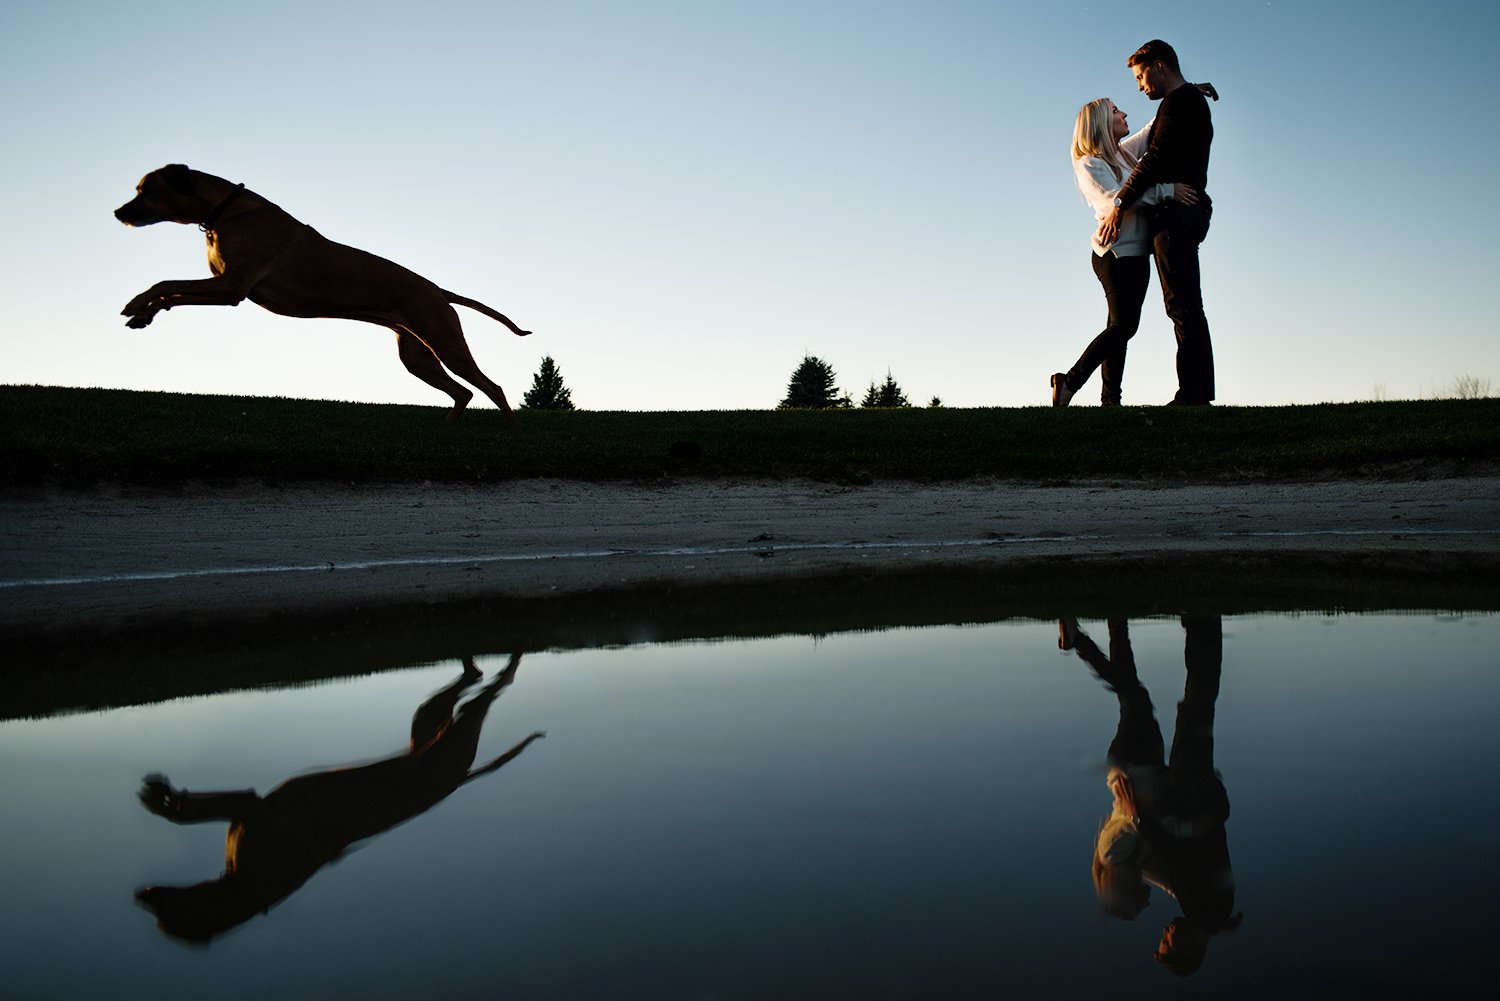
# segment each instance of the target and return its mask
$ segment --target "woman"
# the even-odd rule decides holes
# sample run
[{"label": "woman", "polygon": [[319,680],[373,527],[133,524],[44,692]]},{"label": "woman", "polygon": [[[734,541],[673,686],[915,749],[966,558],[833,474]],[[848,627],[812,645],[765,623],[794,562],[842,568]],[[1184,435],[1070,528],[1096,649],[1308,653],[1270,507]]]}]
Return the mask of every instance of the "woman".
[{"label": "woman", "polygon": [[[1118,238],[1112,246],[1101,243],[1097,227],[1093,237],[1092,266],[1104,290],[1108,307],[1107,327],[1090,343],[1071,370],[1051,376],[1053,406],[1066,406],[1095,370],[1102,368],[1101,406],[1119,406],[1127,343],[1137,330],[1149,281],[1151,245],[1146,218],[1139,208],[1173,199],[1187,205],[1196,204],[1199,194],[1185,184],[1161,184],[1148,188],[1123,218]],[[1076,118],[1072,152],[1076,184],[1100,221],[1113,209],[1114,199],[1148,144],[1149,127],[1129,136],[1126,114],[1105,97],[1084,105]],[[1212,85],[1198,85],[1208,93]]]}]

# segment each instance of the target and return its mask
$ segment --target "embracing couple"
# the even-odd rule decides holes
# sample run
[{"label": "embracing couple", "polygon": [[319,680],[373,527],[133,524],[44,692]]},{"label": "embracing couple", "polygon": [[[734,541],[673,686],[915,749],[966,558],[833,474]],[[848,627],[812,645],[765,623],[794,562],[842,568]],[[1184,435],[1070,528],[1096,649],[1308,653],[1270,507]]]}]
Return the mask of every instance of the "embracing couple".
[{"label": "embracing couple", "polygon": [[1077,185],[1099,220],[1092,241],[1092,266],[1107,296],[1108,326],[1089,344],[1071,370],[1051,376],[1053,406],[1066,406],[1097,369],[1101,370],[1103,406],[1119,405],[1127,343],[1137,330],[1149,282],[1149,260],[1154,257],[1167,315],[1175,325],[1178,389],[1172,405],[1208,405],[1215,395],[1212,347],[1201,295],[1198,248],[1208,232],[1212,204],[1206,192],[1208,159],[1213,130],[1207,98],[1218,99],[1212,84],[1187,84],[1172,46],[1154,39],[1133,53],[1127,63],[1140,90],[1161,107],[1148,127],[1131,136],[1125,113],[1104,97],[1081,108],[1075,124],[1072,154]]}]

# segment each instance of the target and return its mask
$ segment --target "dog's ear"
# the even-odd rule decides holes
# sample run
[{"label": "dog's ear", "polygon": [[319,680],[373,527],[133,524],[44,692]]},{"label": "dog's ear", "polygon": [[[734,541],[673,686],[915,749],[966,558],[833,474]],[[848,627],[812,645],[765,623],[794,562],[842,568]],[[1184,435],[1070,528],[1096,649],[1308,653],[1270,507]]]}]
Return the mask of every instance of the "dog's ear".
[{"label": "dog's ear", "polygon": [[190,169],[184,164],[170,164],[160,169],[159,173],[171,190],[180,195],[189,196],[196,193],[190,175]]}]

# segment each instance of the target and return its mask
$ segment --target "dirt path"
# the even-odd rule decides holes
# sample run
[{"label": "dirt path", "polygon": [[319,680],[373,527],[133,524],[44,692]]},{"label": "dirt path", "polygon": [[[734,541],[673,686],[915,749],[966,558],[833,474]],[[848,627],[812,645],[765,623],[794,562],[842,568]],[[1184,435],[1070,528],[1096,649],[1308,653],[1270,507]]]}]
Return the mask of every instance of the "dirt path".
[{"label": "dirt path", "polygon": [[369,489],[247,489],[209,494],[61,494],[0,500],[0,628],[45,626],[71,621],[132,622],[196,615],[238,617],[285,609],[325,609],[404,598],[534,595],[666,580],[690,583],[935,564],[995,565],[1065,556],[1075,559],[1163,553],[1500,553],[1500,479],[1175,487],[1099,485],[1043,487],[1008,484],[879,485],[846,489],[811,483],[681,484],[661,488],[530,480],[481,488],[436,486]]}]

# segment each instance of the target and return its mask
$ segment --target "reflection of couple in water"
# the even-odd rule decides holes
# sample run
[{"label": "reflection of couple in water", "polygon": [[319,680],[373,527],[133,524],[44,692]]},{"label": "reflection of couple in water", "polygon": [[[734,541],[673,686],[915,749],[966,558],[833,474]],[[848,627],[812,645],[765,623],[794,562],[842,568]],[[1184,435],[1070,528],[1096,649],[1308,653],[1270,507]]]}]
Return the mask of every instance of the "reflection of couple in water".
[{"label": "reflection of couple in water", "polygon": [[138,796],[148,810],[179,824],[229,820],[223,875],[188,887],[150,886],[137,891],[137,900],[156,914],[160,928],[177,939],[204,942],[267,910],[303,885],[317,870],[340,857],[350,845],[381,833],[431,808],[468,781],[498,770],[543,734],[535,732],[484,766],[472,768],[484,720],[493,701],[515,678],[521,654],[514,654],[501,672],[460,707],[457,703],[465,691],[484,678],[469,657],[458,680],[431,696],[414,714],[410,747],[406,752],[368,764],[316,772],[287,780],[262,798],[253,790],[199,793],[173,788],[163,776],[148,776]]},{"label": "reflection of couple in water", "polygon": [[1222,662],[1222,637],[1220,617],[1184,617],[1186,682],[1168,757],[1149,694],[1138,679],[1126,620],[1109,620],[1107,655],[1069,619],[1061,622],[1059,647],[1075,651],[1116,695],[1120,709],[1119,727],[1109,749],[1107,783],[1113,798],[1112,810],[1097,835],[1093,860],[1094,882],[1101,907],[1116,917],[1132,921],[1148,904],[1152,884],[1174,898],[1183,913],[1166,926],[1155,955],[1158,961],[1179,975],[1190,975],[1202,965],[1210,940],[1218,933],[1236,928],[1243,917],[1234,911],[1234,884],[1224,827],[1230,809],[1227,793],[1214,764],[1214,716]]}]

